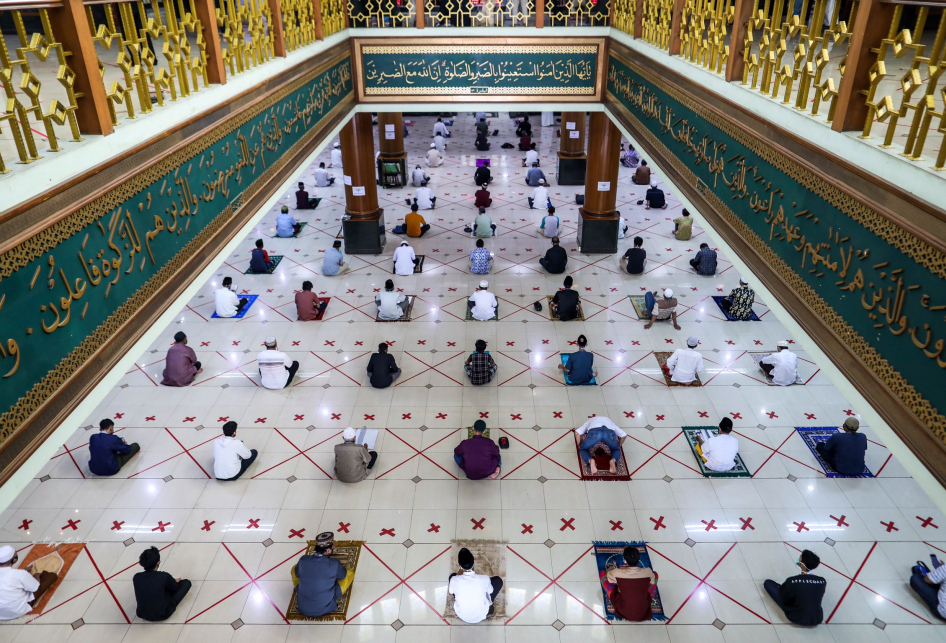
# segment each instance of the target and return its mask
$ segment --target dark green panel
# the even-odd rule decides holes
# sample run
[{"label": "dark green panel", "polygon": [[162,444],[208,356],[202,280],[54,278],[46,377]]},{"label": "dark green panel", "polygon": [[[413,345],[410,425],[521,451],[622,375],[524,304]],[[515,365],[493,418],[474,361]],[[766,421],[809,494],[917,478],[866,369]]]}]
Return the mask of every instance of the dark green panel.
[{"label": "dark green panel", "polygon": [[[779,258],[834,311],[936,409],[944,407],[946,366],[946,291],[941,254],[771,150],[763,147],[761,142],[715,124],[688,99],[678,99],[613,56],[609,60],[608,91],[703,184],[699,188],[716,196]],[[860,355],[890,386],[891,378],[866,356]],[[918,406],[904,390],[894,390],[916,413]]]},{"label": "dark green panel", "polygon": [[159,285],[164,283],[200,243],[255,190],[249,187],[297,144],[306,142],[309,131],[353,93],[350,58],[346,58],[308,79],[297,81],[258,107],[238,113],[204,136],[0,257],[0,409],[4,409],[0,439],[4,439],[95,349],[86,338],[106,339]]}]

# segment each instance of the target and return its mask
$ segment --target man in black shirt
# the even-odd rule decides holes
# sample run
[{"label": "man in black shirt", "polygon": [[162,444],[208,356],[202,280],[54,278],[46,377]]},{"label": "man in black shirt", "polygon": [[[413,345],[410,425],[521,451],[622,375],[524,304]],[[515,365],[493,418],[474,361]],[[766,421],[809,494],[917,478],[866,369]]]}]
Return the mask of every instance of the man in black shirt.
[{"label": "man in black shirt", "polygon": [[771,579],[764,582],[765,589],[777,606],[783,610],[787,619],[796,625],[811,626],[820,624],[824,618],[822,603],[826,588],[826,579],[809,573],[820,564],[819,556],[808,550],[803,550],[796,564],[803,573],[788,578],[780,585]]},{"label": "man in black shirt", "polygon": [[565,249],[560,246],[560,240],[558,236],[552,237],[552,247],[548,249],[544,257],[539,259],[540,265],[552,274],[560,274],[565,272],[568,258]]},{"label": "man in black shirt", "polygon": [[571,276],[567,276],[564,281],[564,289],[559,291],[554,295],[550,305],[552,309],[558,316],[561,321],[568,321],[576,318],[579,314],[580,299],[577,291],[572,290],[573,280]]},{"label": "man in black shirt", "polygon": [[475,170],[474,177],[474,181],[477,186],[481,186],[489,183],[493,180],[492,179],[490,170],[488,166],[480,166]]},{"label": "man in black shirt", "polygon": [[651,187],[647,191],[645,196],[646,204],[645,209],[667,209],[667,204],[665,198],[664,192],[658,188],[656,180],[651,182]]},{"label": "man in black shirt", "polygon": [[634,238],[634,247],[628,250],[622,258],[627,260],[625,270],[630,274],[635,275],[643,273],[646,259],[646,251],[642,248],[643,240],[640,236]]},{"label": "man in black shirt", "polygon": [[373,354],[370,358],[367,368],[367,372],[371,385],[375,388],[385,388],[389,386],[398,378],[402,371],[397,367],[393,356],[388,353],[388,347],[387,343],[383,342],[379,344],[378,353]]},{"label": "man in black shirt", "polygon": [[163,621],[169,618],[191,588],[191,581],[184,579],[176,579],[166,572],[158,571],[160,560],[160,551],[153,546],[143,551],[139,558],[139,563],[145,570],[134,575],[133,584],[137,603],[136,614],[139,618],[149,621]]}]

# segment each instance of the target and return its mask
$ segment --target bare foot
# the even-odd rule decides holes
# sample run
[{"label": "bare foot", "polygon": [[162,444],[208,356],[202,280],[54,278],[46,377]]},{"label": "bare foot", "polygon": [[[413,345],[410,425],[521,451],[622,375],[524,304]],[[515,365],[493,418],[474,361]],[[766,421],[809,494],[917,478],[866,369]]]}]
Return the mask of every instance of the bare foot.
[{"label": "bare foot", "polygon": [[592,475],[596,475],[598,472],[595,461],[593,459],[589,461],[589,465],[590,469]]},{"label": "bare foot", "polygon": [[490,479],[496,479],[500,473],[500,467],[497,467],[494,473],[489,476]]},{"label": "bare foot", "polygon": [[610,462],[609,468],[609,472],[613,474],[616,474],[616,463],[614,459],[611,459]]},{"label": "bare foot", "polygon": [[196,371],[195,375],[199,374],[203,372],[203,369],[201,368]]}]

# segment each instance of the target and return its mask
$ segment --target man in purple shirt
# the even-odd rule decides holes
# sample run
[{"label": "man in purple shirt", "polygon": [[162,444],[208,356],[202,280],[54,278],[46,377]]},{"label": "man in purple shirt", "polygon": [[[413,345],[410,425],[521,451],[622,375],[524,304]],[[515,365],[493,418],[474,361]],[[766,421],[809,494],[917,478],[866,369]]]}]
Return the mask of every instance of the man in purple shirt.
[{"label": "man in purple shirt", "polygon": [[166,359],[166,367],[163,372],[163,379],[161,384],[165,386],[174,386],[178,387],[187,386],[193,382],[196,375],[202,372],[201,364],[197,359],[196,353],[187,344],[187,338],[185,333],[179,331],[174,336],[175,343],[169,348]]},{"label": "man in purple shirt", "polygon": [[474,436],[461,442],[455,449],[454,458],[458,466],[466,472],[468,479],[477,480],[486,478],[495,479],[500,475],[501,461],[498,446],[490,439],[484,436],[486,429],[486,423],[482,420],[477,420],[473,426]]}]

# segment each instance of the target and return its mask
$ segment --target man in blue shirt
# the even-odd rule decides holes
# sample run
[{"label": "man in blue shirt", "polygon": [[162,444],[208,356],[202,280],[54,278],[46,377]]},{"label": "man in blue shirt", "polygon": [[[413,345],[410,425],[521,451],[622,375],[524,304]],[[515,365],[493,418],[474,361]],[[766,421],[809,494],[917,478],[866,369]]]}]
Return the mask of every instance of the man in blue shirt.
[{"label": "man in blue shirt", "polygon": [[476,244],[476,248],[472,251],[470,256],[471,266],[471,272],[474,274],[488,274],[490,271],[492,258],[490,252],[485,249],[483,239],[477,239]]},{"label": "man in blue shirt", "polygon": [[307,617],[318,617],[337,610],[337,600],[342,597],[343,591],[339,581],[346,581],[346,587],[350,585],[349,573],[353,578],[353,573],[346,569],[342,563],[331,556],[334,542],[329,538],[332,534],[319,534],[313,554],[302,556],[292,571],[297,583],[296,589],[298,611]]},{"label": "man in blue shirt", "polygon": [[530,187],[539,187],[539,179],[547,182],[546,176],[540,168],[538,162],[534,162],[531,168],[527,171],[526,182]]},{"label": "man in blue shirt", "polygon": [[572,385],[579,385],[590,384],[596,375],[596,370],[593,364],[594,355],[586,350],[587,340],[584,335],[580,335],[577,341],[578,351],[567,355],[568,359],[566,364],[559,364],[558,368],[566,373],[568,379],[568,383]]},{"label": "man in blue shirt", "polygon": [[827,440],[816,445],[816,449],[821,456],[829,466],[842,475],[861,475],[864,471],[867,446],[867,439],[865,435],[858,433],[859,421],[853,417],[848,417],[842,427],[843,431],[832,436]]},{"label": "man in blue shirt", "polygon": [[322,266],[322,274],[326,276],[336,276],[345,272],[348,270],[348,265],[344,261],[344,257],[341,248],[342,244],[341,240],[334,240],[333,247],[326,250]]},{"label": "man in blue shirt", "polygon": [[111,476],[115,474],[136,454],[141,450],[137,443],[128,444],[124,439],[114,435],[114,422],[109,419],[102,419],[100,423],[100,432],[90,437],[89,444],[90,456],[89,469],[93,474],[101,476]]},{"label": "man in blue shirt", "polygon": [[268,253],[264,248],[264,243],[262,239],[258,239],[255,243],[255,249],[251,251],[250,270],[255,273],[265,273],[271,269],[273,265],[273,261],[269,257]]},{"label": "man in blue shirt", "polygon": [[299,232],[301,226],[289,212],[288,206],[283,205],[280,213],[277,217],[276,235],[283,238],[291,237]]},{"label": "man in blue shirt", "polygon": [[688,262],[696,271],[699,275],[710,276],[715,274],[717,266],[717,254],[714,250],[710,249],[706,243],[702,243],[698,252],[694,258]]}]

